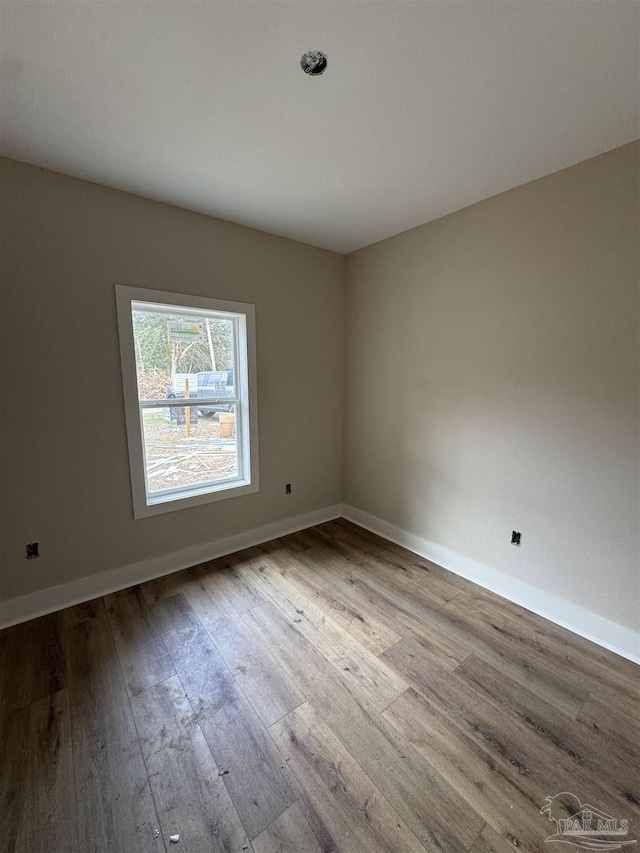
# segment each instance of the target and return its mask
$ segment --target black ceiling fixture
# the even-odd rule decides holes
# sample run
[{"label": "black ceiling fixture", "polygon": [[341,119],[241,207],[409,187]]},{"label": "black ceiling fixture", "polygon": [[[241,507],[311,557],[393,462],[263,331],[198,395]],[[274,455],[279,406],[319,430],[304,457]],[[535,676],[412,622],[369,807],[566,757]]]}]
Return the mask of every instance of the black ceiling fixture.
[{"label": "black ceiling fixture", "polygon": [[304,72],[312,76],[317,76],[322,74],[327,68],[327,57],[322,51],[316,50],[312,50],[307,52],[301,57],[300,64]]}]

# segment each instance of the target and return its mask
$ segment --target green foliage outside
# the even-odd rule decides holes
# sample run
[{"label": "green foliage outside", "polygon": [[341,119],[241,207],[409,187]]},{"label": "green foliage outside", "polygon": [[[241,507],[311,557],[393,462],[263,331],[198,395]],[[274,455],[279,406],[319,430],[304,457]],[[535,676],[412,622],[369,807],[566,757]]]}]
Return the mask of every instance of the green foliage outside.
[{"label": "green foliage outside", "polygon": [[215,363],[213,366],[208,337],[195,341],[169,341],[167,322],[173,320],[184,321],[185,315],[156,314],[146,311],[134,311],[132,315],[135,341],[138,382],[141,399],[158,398],[164,397],[167,389],[172,383],[172,377],[177,373],[195,373],[212,370],[230,370],[233,366],[233,341],[231,321],[212,319],[208,320]]},{"label": "green foliage outside", "polygon": [[[195,373],[213,369],[209,345],[207,339],[190,342],[170,341],[167,330],[167,322],[171,320],[185,320],[183,315],[156,314],[145,311],[133,311],[134,336],[136,343],[136,357],[138,369],[144,371],[155,369],[173,375],[177,373]],[[216,370],[228,370],[232,368],[232,325],[229,320],[209,320]]]}]

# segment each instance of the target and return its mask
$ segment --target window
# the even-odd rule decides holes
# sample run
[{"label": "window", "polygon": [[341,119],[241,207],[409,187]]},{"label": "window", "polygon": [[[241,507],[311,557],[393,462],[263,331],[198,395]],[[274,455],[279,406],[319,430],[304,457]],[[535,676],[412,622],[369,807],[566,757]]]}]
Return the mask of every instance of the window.
[{"label": "window", "polygon": [[255,322],[253,305],[122,286],[116,286],[116,295],[134,513],[137,518],[258,491],[257,425],[255,363]]}]

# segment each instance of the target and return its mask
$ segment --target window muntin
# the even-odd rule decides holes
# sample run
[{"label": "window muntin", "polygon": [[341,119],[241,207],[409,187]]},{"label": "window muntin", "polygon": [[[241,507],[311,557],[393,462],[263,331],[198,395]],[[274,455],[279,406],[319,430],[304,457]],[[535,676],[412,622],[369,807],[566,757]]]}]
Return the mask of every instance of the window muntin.
[{"label": "window muntin", "polygon": [[117,286],[117,298],[130,461],[135,517],[139,517],[258,490],[254,311],[251,305]]}]

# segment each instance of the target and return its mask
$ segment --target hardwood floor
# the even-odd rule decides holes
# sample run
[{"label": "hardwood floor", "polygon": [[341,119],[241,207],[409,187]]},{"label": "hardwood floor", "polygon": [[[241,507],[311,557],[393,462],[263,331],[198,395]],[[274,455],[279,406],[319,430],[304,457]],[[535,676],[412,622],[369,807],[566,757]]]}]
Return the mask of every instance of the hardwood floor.
[{"label": "hardwood floor", "polygon": [[[640,668],[342,519],[0,632],[1,852],[10,853],[127,853],[245,851],[256,853],[361,853],[419,851],[495,853],[568,849],[545,841],[557,826],[541,811],[547,799],[563,792],[630,825],[622,841],[640,840]],[[566,796],[552,816],[569,818],[577,802]]]}]

